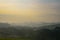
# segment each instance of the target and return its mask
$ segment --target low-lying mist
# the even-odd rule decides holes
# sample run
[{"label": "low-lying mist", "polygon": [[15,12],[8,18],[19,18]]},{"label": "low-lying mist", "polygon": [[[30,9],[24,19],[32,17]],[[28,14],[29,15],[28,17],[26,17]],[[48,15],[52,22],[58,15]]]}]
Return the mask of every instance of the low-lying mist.
[{"label": "low-lying mist", "polygon": [[30,26],[24,26],[16,25],[12,26],[11,24],[5,23],[0,23],[0,38],[24,38],[22,39],[27,38],[28,38],[32,40],[56,40],[56,38],[57,36],[59,40],[60,38],[59,39],[60,33],[60,23],[48,23],[36,24],[34,24],[38,26],[33,27],[33,24],[32,26],[28,25]]}]

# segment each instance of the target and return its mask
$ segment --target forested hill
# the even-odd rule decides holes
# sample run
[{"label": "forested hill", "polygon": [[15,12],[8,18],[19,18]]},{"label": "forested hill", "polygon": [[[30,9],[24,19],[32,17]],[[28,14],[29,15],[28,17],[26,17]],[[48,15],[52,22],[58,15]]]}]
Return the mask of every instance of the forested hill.
[{"label": "forested hill", "polygon": [[[55,39],[56,35],[56,31],[58,35],[57,36],[59,36],[60,34],[59,35],[60,31],[60,23],[51,24],[47,25],[39,26],[40,27],[36,27],[24,26],[26,27],[20,26],[16,26],[16,27],[9,25],[11,24],[5,23],[0,23],[0,38],[5,37],[3,38],[9,37],[10,39],[10,37],[15,38],[19,37],[17,38],[35,38],[36,36],[36,40],[38,36],[38,39],[42,39],[43,36],[44,38],[46,37],[46,40],[49,40],[47,38],[51,39],[52,40],[54,36]],[[53,35],[53,36],[52,37],[52,35]],[[58,38],[59,38],[60,37],[58,37]],[[45,35],[45,36],[44,36],[44,35]]]}]

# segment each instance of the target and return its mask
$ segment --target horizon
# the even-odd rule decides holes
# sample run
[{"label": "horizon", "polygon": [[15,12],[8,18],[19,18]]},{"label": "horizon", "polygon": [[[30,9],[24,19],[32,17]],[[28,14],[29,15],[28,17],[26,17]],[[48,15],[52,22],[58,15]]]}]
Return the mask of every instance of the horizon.
[{"label": "horizon", "polygon": [[35,27],[43,26],[48,25],[60,24],[60,22],[54,23],[48,23],[46,22],[42,23],[44,22],[36,23],[5,23],[7,22],[3,23],[5,22],[0,22],[0,24],[8,25],[13,26],[24,26]]}]

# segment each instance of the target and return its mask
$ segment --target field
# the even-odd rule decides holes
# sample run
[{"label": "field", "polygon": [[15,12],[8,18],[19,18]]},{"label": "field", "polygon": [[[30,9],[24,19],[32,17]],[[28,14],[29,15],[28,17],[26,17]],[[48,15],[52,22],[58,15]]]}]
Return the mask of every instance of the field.
[{"label": "field", "polygon": [[30,40],[32,39],[24,38],[0,38],[0,40]]}]

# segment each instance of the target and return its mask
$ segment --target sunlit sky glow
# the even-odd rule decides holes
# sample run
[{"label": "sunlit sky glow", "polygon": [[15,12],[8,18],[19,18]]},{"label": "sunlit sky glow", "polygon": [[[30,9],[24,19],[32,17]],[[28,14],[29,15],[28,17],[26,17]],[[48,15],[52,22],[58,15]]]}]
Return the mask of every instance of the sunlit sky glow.
[{"label": "sunlit sky glow", "polygon": [[13,23],[18,23],[31,22],[60,22],[60,17],[59,19],[60,15],[60,2],[59,4],[60,1],[52,0],[0,0],[0,22],[4,22]]}]

